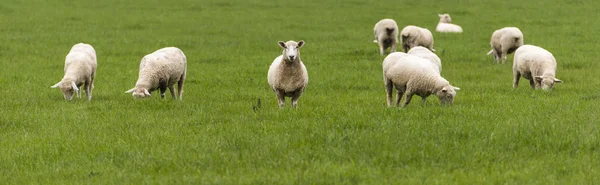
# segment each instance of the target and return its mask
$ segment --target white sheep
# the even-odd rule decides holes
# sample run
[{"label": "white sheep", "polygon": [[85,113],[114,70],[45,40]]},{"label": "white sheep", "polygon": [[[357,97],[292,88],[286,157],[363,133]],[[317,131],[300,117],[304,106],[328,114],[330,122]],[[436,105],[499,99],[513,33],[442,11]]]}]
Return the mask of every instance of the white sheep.
[{"label": "white sheep", "polygon": [[[132,96],[139,98],[143,98],[150,97],[152,92],[156,90],[160,90],[161,98],[165,98],[166,90],[168,88],[174,99],[182,99],[183,88],[186,77],[187,60],[185,55],[179,48],[173,47],[165,47],[143,57],[140,64],[139,76],[137,81],[135,87],[125,92],[126,93],[132,93]],[[178,84],[177,95],[175,94],[174,87],[176,83]]]},{"label": "white sheep", "polygon": [[399,33],[398,27],[395,21],[391,19],[383,19],[378,22],[375,25],[373,30],[374,30],[375,39],[377,39],[373,41],[378,44],[380,52],[380,55],[384,55],[387,48],[391,47],[390,52],[391,53],[396,51],[398,40],[398,31]]},{"label": "white sheep", "polygon": [[516,88],[518,87],[519,80],[521,76],[530,81],[530,86],[534,89],[542,88],[544,90],[551,90],[555,82],[556,83],[560,83],[563,82],[555,77],[556,69],[557,65],[556,61],[554,57],[551,53],[544,49],[540,47],[531,45],[523,45],[517,49],[514,56],[513,67],[513,87]]},{"label": "white sheep", "polygon": [[440,76],[435,65],[423,58],[399,52],[391,53],[383,60],[383,71],[384,83],[386,88],[387,104],[391,108],[393,87],[397,90],[396,105],[397,107],[404,95],[404,101],[402,104],[402,108],[409,104],[413,95],[417,95],[421,97],[424,104],[429,95],[434,94],[438,97],[443,105],[452,105],[456,92],[459,88],[452,86],[447,80]]},{"label": "white sheep", "polygon": [[285,97],[292,97],[292,107],[296,107],[300,96],[302,95],[308,83],[308,73],[300,58],[300,48],[306,43],[302,40],[298,42],[292,41],[285,42],[281,41],[277,42],[282,49],[283,47],[283,54],[277,57],[272,63],[268,71],[268,83],[269,85],[275,93],[278,100],[278,104],[280,108],[284,107],[285,101]]},{"label": "white sheep", "polygon": [[436,31],[439,32],[459,33],[463,32],[462,28],[458,25],[452,24],[451,21],[452,21],[450,15],[448,14],[438,14],[438,15],[440,18],[440,20],[436,28]]},{"label": "white sheep", "polygon": [[426,48],[421,46],[417,46],[410,49],[407,54],[409,54],[423,58],[424,58],[436,65],[436,69],[438,70],[438,73],[441,73],[442,67],[441,59],[434,53],[430,51],[430,50]]},{"label": "white sheep", "polygon": [[403,50],[404,52],[408,52],[408,50],[412,48],[417,46],[421,46],[425,47],[434,52],[435,52],[434,45],[433,35],[432,34],[428,29],[422,28],[415,26],[410,25],[405,27],[404,27],[400,34],[401,35],[401,39]]},{"label": "white sheep", "polygon": [[487,55],[493,54],[496,62],[498,64],[501,57],[503,65],[507,59],[507,55],[512,53],[521,46],[523,45],[524,41],[523,34],[518,28],[514,27],[506,27],[501,29],[500,29],[493,32],[490,43],[492,50],[487,53]]},{"label": "white sheep", "polygon": [[92,91],[97,65],[96,57],[96,53],[94,49],[91,45],[82,43],[78,43],[73,46],[70,51],[67,55],[65,60],[64,75],[61,81],[50,87],[53,88],[60,88],[62,92],[65,99],[70,101],[73,97],[74,93],[77,93],[77,97],[81,99],[81,92],[79,88],[80,86],[84,85],[84,88],[88,101],[90,101],[92,97]]}]

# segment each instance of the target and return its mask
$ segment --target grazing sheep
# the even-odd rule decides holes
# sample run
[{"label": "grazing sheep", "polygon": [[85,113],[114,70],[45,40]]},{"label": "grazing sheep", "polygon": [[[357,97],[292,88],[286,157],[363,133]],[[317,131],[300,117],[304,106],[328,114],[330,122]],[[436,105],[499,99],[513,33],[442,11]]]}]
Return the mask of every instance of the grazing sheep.
[{"label": "grazing sheep", "polygon": [[392,101],[392,96],[393,88],[396,88],[397,92],[396,102],[395,105],[398,106],[403,96],[404,96],[404,101],[402,104],[402,108],[409,104],[413,95],[417,95],[421,97],[424,104],[429,95],[434,94],[438,97],[443,105],[452,105],[456,92],[459,88],[452,86],[447,80],[440,76],[435,65],[423,58],[399,52],[394,53],[390,54],[383,60],[383,67],[384,83],[386,87],[387,103],[388,107],[391,107]]},{"label": "grazing sheep", "polygon": [[275,93],[278,100],[279,107],[283,109],[285,102],[285,97],[292,97],[292,105],[295,109],[299,98],[304,91],[308,83],[308,73],[300,58],[300,48],[306,43],[302,40],[298,42],[292,41],[285,42],[281,41],[277,42],[282,49],[283,47],[283,54],[277,57],[272,63],[268,71],[268,83],[269,85]]},{"label": "grazing sheep", "polygon": [[519,80],[521,76],[530,81],[530,84],[533,89],[537,89],[541,88],[544,90],[551,90],[555,82],[556,83],[560,83],[563,82],[555,77],[556,69],[557,64],[555,59],[551,53],[544,49],[540,47],[531,45],[523,45],[517,49],[514,56],[513,67],[513,87],[516,88],[518,87]]},{"label": "grazing sheep", "polygon": [[438,15],[440,18],[440,20],[436,28],[436,31],[439,32],[455,33],[459,33],[463,32],[462,28],[459,26],[451,23],[451,18],[449,14],[438,14]]},{"label": "grazing sheep", "polygon": [[437,55],[426,48],[425,48],[421,46],[419,46],[411,48],[407,54],[413,55],[416,56],[427,59],[428,60],[434,64],[436,65],[436,69],[438,70],[438,73],[441,73],[442,67],[441,60]]},{"label": "grazing sheep", "polygon": [[524,41],[523,34],[518,28],[514,27],[506,27],[501,29],[500,29],[493,32],[490,43],[492,50],[487,53],[487,55],[493,54],[496,62],[498,64],[501,57],[503,65],[507,59],[507,55],[512,53],[516,50],[523,45]]},{"label": "grazing sheep", "polygon": [[[168,88],[174,99],[182,99],[182,95],[184,83],[186,76],[187,60],[185,55],[179,48],[173,47],[166,47],[147,55],[142,58],[140,66],[139,77],[134,88],[127,91],[124,93],[131,93],[136,98],[143,98],[150,97],[152,92],[158,89],[160,92],[161,98],[165,99],[166,89]],[[175,94],[174,87],[176,83],[178,84],[177,95]]]},{"label": "grazing sheep", "polygon": [[94,49],[91,45],[82,43],[78,43],[73,46],[70,51],[65,60],[64,75],[61,81],[50,87],[53,88],[60,88],[62,92],[65,99],[71,101],[75,92],[76,92],[78,98],[81,98],[81,92],[79,88],[80,86],[84,85],[84,88],[88,101],[90,101],[92,97],[92,91],[97,65],[96,57],[96,53]]},{"label": "grazing sheep", "polygon": [[379,44],[380,55],[384,55],[387,48],[391,47],[390,52],[391,53],[396,51],[396,49],[398,41],[398,27],[395,21],[391,19],[383,19],[381,20],[375,24],[374,29],[374,33],[376,40],[374,40],[374,42]]},{"label": "grazing sheep", "polygon": [[403,51],[406,52],[410,49],[417,46],[421,46],[425,47],[434,52],[435,52],[434,48],[433,47],[434,43],[432,34],[428,29],[422,28],[415,26],[410,25],[405,27],[404,27],[402,31],[401,32],[401,36]]}]

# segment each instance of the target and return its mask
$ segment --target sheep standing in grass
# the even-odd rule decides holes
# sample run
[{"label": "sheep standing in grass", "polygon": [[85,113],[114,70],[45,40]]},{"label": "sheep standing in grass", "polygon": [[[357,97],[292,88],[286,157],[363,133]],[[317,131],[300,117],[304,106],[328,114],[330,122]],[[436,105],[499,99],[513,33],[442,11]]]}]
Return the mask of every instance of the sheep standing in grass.
[{"label": "sheep standing in grass", "polygon": [[500,29],[493,32],[490,43],[492,50],[487,53],[487,55],[493,54],[496,62],[498,64],[501,57],[503,65],[507,59],[507,55],[512,53],[516,50],[523,45],[524,41],[523,34],[518,28],[514,27],[506,27],[501,29]]},{"label": "sheep standing in grass", "polygon": [[440,18],[440,20],[436,28],[436,31],[440,32],[459,33],[463,32],[462,28],[459,26],[451,23],[451,18],[449,14],[438,14],[438,15]]},{"label": "sheep standing in grass", "polygon": [[416,26],[409,25],[409,26],[404,27],[400,34],[401,35],[401,39],[403,50],[404,52],[408,52],[408,50],[412,48],[417,46],[421,46],[425,47],[434,52],[435,52],[434,47],[433,49],[434,44],[433,37],[432,33],[427,29],[418,27]]},{"label": "sheep standing in grass", "polygon": [[386,88],[387,104],[391,108],[392,100],[392,96],[393,88],[396,88],[397,92],[396,102],[395,105],[398,106],[403,96],[404,96],[404,101],[401,105],[404,107],[409,104],[413,95],[417,95],[421,97],[424,104],[429,95],[434,94],[438,97],[443,105],[447,104],[452,105],[456,92],[459,88],[452,86],[447,80],[440,76],[439,72],[436,69],[437,66],[423,58],[399,52],[394,53],[390,54],[383,60],[383,69],[384,83]]},{"label": "sheep standing in grass", "polygon": [[97,65],[96,57],[96,53],[94,49],[90,44],[79,43],[74,45],[71,49],[69,53],[66,57],[64,71],[64,76],[62,80],[51,87],[52,88],[60,88],[66,100],[72,100],[74,93],[77,93],[77,97],[81,99],[81,92],[79,88],[83,85],[88,101],[90,101],[92,97],[92,91]]},{"label": "sheep standing in grass", "polygon": [[375,24],[374,29],[374,33],[376,40],[373,41],[378,44],[380,52],[380,55],[384,55],[387,48],[391,47],[390,52],[391,53],[396,51],[398,40],[398,31],[399,33],[398,27],[395,21],[391,19],[383,19],[381,20]]},{"label": "sheep standing in grass", "polygon": [[551,53],[544,49],[540,47],[531,45],[523,45],[517,49],[514,56],[513,67],[513,87],[516,88],[518,87],[519,80],[521,76],[530,81],[530,84],[533,89],[537,89],[541,88],[544,90],[551,90],[555,82],[556,83],[560,83],[563,82],[555,77],[556,70],[557,64],[555,59]]},{"label": "sheep standing in grass", "polygon": [[[163,48],[156,51],[143,57],[140,66],[139,77],[134,88],[127,91],[124,93],[132,93],[133,97],[140,98],[150,97],[152,92],[158,89],[162,98],[165,98],[166,90],[168,88],[174,99],[182,99],[183,86],[186,76],[187,61],[186,57],[182,51],[175,47],[166,47],[168,48]],[[176,83],[178,84],[177,95],[175,94],[174,87]]]},{"label": "sheep standing in grass", "polygon": [[413,55],[416,56],[427,59],[428,60],[437,66],[438,73],[441,73],[442,67],[441,60],[437,55],[426,48],[419,46],[418,46],[410,49],[407,54]]},{"label": "sheep standing in grass", "polygon": [[283,48],[283,54],[277,57],[272,63],[268,71],[268,83],[276,95],[280,109],[285,106],[285,97],[292,97],[292,105],[294,108],[297,106],[299,98],[304,91],[308,83],[308,74],[306,68],[300,58],[300,49],[305,43],[304,41],[294,42],[296,41],[290,41],[286,42],[280,41],[278,43],[281,48]]}]

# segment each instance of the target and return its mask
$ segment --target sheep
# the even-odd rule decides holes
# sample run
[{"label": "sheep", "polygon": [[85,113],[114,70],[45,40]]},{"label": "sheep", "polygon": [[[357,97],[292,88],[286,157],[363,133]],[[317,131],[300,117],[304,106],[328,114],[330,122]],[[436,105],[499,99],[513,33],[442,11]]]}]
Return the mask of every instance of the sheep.
[{"label": "sheep", "polygon": [[272,62],[268,71],[268,84],[274,92],[278,100],[278,104],[280,108],[283,108],[285,103],[285,97],[291,97],[292,103],[292,107],[296,108],[299,98],[304,91],[308,83],[308,73],[305,66],[300,58],[300,48],[306,43],[302,40],[297,42],[291,40],[286,42],[280,41],[278,43],[281,48],[283,48],[283,53]]},{"label": "sheep", "polygon": [[407,54],[409,54],[423,58],[424,58],[436,65],[436,70],[437,68],[438,73],[441,73],[442,67],[441,60],[437,55],[426,48],[425,48],[421,46],[419,46],[411,48]]},{"label": "sheep", "polygon": [[451,18],[449,14],[438,14],[440,20],[436,28],[437,33],[438,32],[455,33],[461,33],[463,32],[462,28],[458,25],[452,24],[451,22]]},{"label": "sheep", "polygon": [[[160,92],[161,98],[165,99],[166,89],[168,88],[173,98],[181,100],[182,98],[183,88],[186,77],[187,69],[187,60],[185,55],[179,48],[173,47],[165,47],[143,57],[140,64],[139,76],[137,81],[135,87],[125,92],[126,93],[132,93],[132,96],[136,98],[145,98],[150,97],[152,92],[158,89]],[[177,94],[175,94],[174,88],[175,82],[178,85]]]},{"label": "sheep", "polygon": [[386,88],[387,102],[388,107],[392,107],[392,96],[393,88],[396,88],[397,94],[395,105],[398,106],[403,96],[404,96],[404,102],[402,103],[402,107],[407,106],[410,102],[413,95],[417,95],[422,97],[423,105],[429,95],[434,94],[438,97],[443,105],[452,105],[457,90],[461,89],[453,86],[436,71],[436,65],[423,58],[399,52],[394,53],[390,54],[383,60],[383,75],[384,83]]},{"label": "sheep", "polygon": [[409,26],[404,27],[402,31],[401,32],[401,39],[403,50],[404,52],[408,52],[408,50],[412,48],[417,46],[421,46],[425,47],[434,52],[435,52],[435,49],[433,48],[434,44],[433,37],[432,33],[427,29],[418,27],[416,26],[409,25]]},{"label": "sheep", "polygon": [[555,83],[561,83],[563,82],[555,77],[556,70],[557,64],[555,59],[553,55],[548,51],[540,47],[531,45],[523,45],[517,49],[514,56],[513,69],[513,88],[517,88],[521,76],[530,81],[530,86],[534,89],[542,89],[548,91],[552,89]]},{"label": "sheep", "polygon": [[501,29],[500,29],[493,32],[490,43],[492,50],[487,53],[487,55],[493,54],[496,62],[498,64],[501,57],[503,65],[507,59],[507,55],[512,53],[521,46],[523,45],[524,41],[523,34],[518,28],[514,27],[506,27]]},{"label": "sheep", "polygon": [[375,39],[377,39],[373,42],[378,43],[379,47],[380,54],[382,57],[387,49],[387,48],[391,47],[390,52],[391,53],[396,51],[398,40],[398,27],[395,21],[391,19],[383,19],[378,22],[375,25],[373,30],[374,30]]},{"label": "sheep", "polygon": [[50,88],[60,88],[62,92],[65,99],[69,101],[72,100],[74,93],[77,93],[77,97],[81,99],[81,92],[79,88],[83,85],[88,101],[90,101],[92,97],[92,92],[95,75],[97,66],[96,53],[94,49],[91,45],[83,43],[78,43],[73,46],[70,51],[67,55],[65,60],[64,73],[64,77],[57,83]]}]

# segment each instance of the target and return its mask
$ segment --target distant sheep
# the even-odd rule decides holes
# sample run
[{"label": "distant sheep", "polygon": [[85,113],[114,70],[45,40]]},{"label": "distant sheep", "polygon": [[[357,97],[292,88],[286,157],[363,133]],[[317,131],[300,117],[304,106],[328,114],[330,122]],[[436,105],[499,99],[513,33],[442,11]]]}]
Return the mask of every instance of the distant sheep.
[{"label": "distant sheep", "polygon": [[416,26],[409,25],[409,26],[404,27],[400,34],[401,36],[403,51],[406,52],[410,49],[417,46],[421,46],[425,47],[434,52],[435,52],[435,49],[433,48],[434,44],[433,37],[432,33],[427,29],[418,27]]},{"label": "distant sheep", "polygon": [[514,56],[513,67],[513,87],[516,88],[518,87],[519,80],[521,76],[530,81],[530,85],[533,89],[537,89],[541,88],[544,90],[552,90],[554,83],[559,83],[563,82],[555,77],[556,69],[557,65],[556,61],[554,57],[551,53],[544,49],[540,47],[531,45],[523,45],[517,49]]},{"label": "distant sheep", "polygon": [[277,42],[282,49],[283,47],[283,54],[277,57],[272,63],[268,71],[268,83],[274,92],[278,100],[278,104],[280,108],[283,108],[285,104],[285,97],[292,97],[292,107],[296,107],[298,103],[298,100],[304,91],[308,83],[308,73],[300,58],[300,48],[306,43],[302,40],[298,42],[292,41],[285,42],[281,41]]},{"label": "distant sheep", "polygon": [[77,93],[77,97],[81,99],[81,92],[79,88],[80,86],[84,85],[84,90],[85,90],[88,101],[90,101],[92,97],[92,91],[97,65],[96,57],[96,53],[94,49],[90,44],[79,43],[74,45],[71,49],[69,53],[66,57],[64,71],[64,76],[61,81],[50,87],[53,88],[60,88],[62,92],[65,99],[70,101],[73,97],[74,93]]},{"label": "distant sheep", "polygon": [[375,25],[373,30],[374,30],[375,39],[374,42],[379,44],[380,55],[384,55],[387,48],[391,47],[390,52],[390,53],[395,52],[397,47],[398,41],[398,31],[399,33],[398,27],[395,21],[391,19],[383,19],[378,22]]},{"label": "distant sheep", "polygon": [[436,28],[437,33],[438,32],[442,32],[459,33],[463,32],[462,28],[458,25],[452,24],[451,22],[451,18],[449,14],[438,14],[438,15],[440,18],[440,20]]},{"label": "distant sheep", "polygon": [[393,87],[397,90],[397,95],[395,105],[398,106],[403,96],[404,96],[404,101],[401,105],[404,107],[409,104],[413,95],[417,95],[421,97],[424,104],[429,95],[434,94],[438,97],[443,105],[452,105],[456,92],[459,88],[452,86],[447,80],[440,76],[439,72],[436,69],[437,66],[423,58],[399,52],[391,53],[383,60],[383,69],[384,83],[386,87],[387,105],[391,108]]},{"label": "distant sheep", "polygon": [[[125,92],[126,93],[132,93],[132,96],[139,98],[143,98],[150,97],[152,92],[156,90],[160,90],[161,98],[165,98],[166,90],[168,88],[174,100],[175,99],[182,99],[183,88],[186,77],[187,60],[185,55],[179,48],[173,47],[165,47],[143,57],[141,61],[139,75],[135,87]],[[174,86],[177,82],[178,88],[176,96]]]},{"label": "distant sheep", "polygon": [[438,72],[439,73],[441,73],[442,67],[441,59],[434,53],[429,50],[428,49],[421,46],[419,46],[411,48],[407,54],[413,55],[416,56],[427,59],[428,60],[434,64],[436,65]]},{"label": "distant sheep", "polygon": [[518,28],[514,27],[506,27],[501,29],[500,29],[493,32],[490,43],[492,50],[487,53],[487,55],[493,54],[496,62],[498,64],[501,57],[503,65],[507,59],[507,55],[512,53],[516,50],[523,45],[524,41],[523,34]]}]

